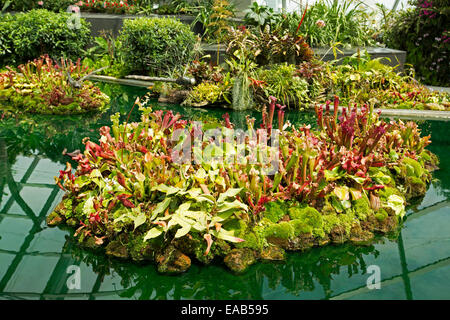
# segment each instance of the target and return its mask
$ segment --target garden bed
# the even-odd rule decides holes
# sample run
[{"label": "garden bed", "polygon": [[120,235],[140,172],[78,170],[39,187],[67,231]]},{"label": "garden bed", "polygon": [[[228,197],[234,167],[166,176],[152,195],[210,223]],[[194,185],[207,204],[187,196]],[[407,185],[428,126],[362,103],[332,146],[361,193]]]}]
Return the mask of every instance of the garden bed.
[{"label": "garden bed", "polygon": [[[312,130],[310,126],[286,129],[282,107],[276,112],[279,130],[275,129],[275,100],[271,100],[269,111],[263,111],[262,131],[258,131],[259,139],[268,134],[274,142],[273,133],[279,134],[279,146],[269,148],[271,153],[270,162],[251,164],[253,149],[246,143],[236,145],[243,147],[245,162],[229,162],[212,158],[203,158],[198,162],[180,162],[178,157],[190,156],[191,150],[172,153],[178,141],[169,139],[175,129],[194,130],[193,124],[172,113],[144,108],[141,122],[120,124],[118,115],[112,116],[113,126],[100,128],[101,139],[98,145],[85,138],[86,151],[71,155],[78,165],[74,175],[70,163],[55,181],[66,193],[62,201],[46,219],[50,226],[65,224],[76,230],[74,235],[82,246],[103,250],[109,255],[119,258],[155,262],[160,272],[175,273],[187,271],[191,264],[191,259],[207,264],[218,259],[235,272],[242,272],[258,260],[281,261],[285,259],[285,251],[303,251],[315,246],[350,241],[361,244],[370,243],[376,233],[395,233],[402,221],[406,206],[424,195],[431,178],[431,172],[437,168],[438,158],[424,148],[430,143],[429,137],[422,137],[415,123],[392,122],[388,124],[378,118],[378,114],[367,108],[346,110],[338,117],[337,99],[334,113],[328,108],[316,108],[319,130]],[[208,123],[208,128],[221,128],[226,131],[234,128],[226,114],[224,123]],[[217,156],[220,152],[207,138],[201,147]],[[254,119],[246,118],[250,131],[254,128]],[[232,148],[223,153],[234,155]],[[279,170],[272,172],[274,163]],[[179,142],[185,146],[186,137]]]}]

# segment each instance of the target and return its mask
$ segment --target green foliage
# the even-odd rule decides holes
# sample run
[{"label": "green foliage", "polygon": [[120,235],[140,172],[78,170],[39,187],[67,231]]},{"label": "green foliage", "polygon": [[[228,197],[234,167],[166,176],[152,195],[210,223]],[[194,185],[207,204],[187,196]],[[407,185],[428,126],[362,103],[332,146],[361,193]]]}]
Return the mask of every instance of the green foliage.
[{"label": "green foliage", "polygon": [[284,221],[276,224],[271,224],[267,227],[264,230],[265,236],[268,237],[274,237],[284,239],[289,239],[293,237],[294,237],[295,233],[294,226],[289,222]]},{"label": "green foliage", "polygon": [[222,85],[218,84],[214,84],[207,82],[203,82],[193,88],[189,93],[188,97],[184,103],[188,105],[198,106],[202,105],[211,104],[222,102],[226,99],[224,96],[227,92],[229,88],[227,88]]},{"label": "green foliage", "polygon": [[26,13],[18,13],[14,15],[7,14],[0,17],[0,65],[17,65],[46,54],[53,58],[65,57],[66,58],[75,59],[82,55],[83,50],[88,43],[90,31],[88,24],[84,19],[80,19],[81,29],[70,29],[67,22],[70,16],[70,13],[56,13],[41,9],[39,10],[32,10]]},{"label": "green foliage", "polygon": [[449,61],[450,57],[449,49],[450,41],[450,5],[448,1],[444,0],[427,1],[419,0],[411,1],[413,7],[396,13],[390,16],[383,27],[384,33],[383,40],[390,47],[407,51],[406,62],[412,66],[415,70],[418,78],[425,83],[433,85],[450,86],[450,65]]},{"label": "green foliage", "polygon": [[[80,222],[75,236],[82,240],[94,234],[95,244],[116,243],[130,234],[139,237],[153,249],[153,240],[164,248],[191,246],[191,250],[184,252],[207,264],[215,257],[231,254],[225,258],[226,264],[239,262],[243,252],[254,260],[270,242],[288,249],[298,249],[328,242],[340,242],[376,231],[387,232],[397,226],[392,217],[404,216],[406,200],[402,193],[417,186],[418,181],[425,186],[429,163],[422,167],[419,162],[404,160],[412,157],[413,152],[421,153],[430,142],[427,137],[420,137],[420,131],[414,122],[384,122],[372,108],[348,109],[340,116],[318,107],[316,111],[318,126],[317,130],[305,125],[288,129],[283,125],[284,113],[281,107],[277,110],[279,143],[269,151],[277,152],[280,171],[273,175],[263,175],[264,170],[273,165],[235,161],[233,156],[237,150],[243,150],[247,156],[260,147],[234,138],[218,145],[208,137],[199,144],[191,145],[186,162],[178,161],[182,145],[188,144],[197,123],[181,120],[181,115],[162,110],[154,111],[144,107],[137,99],[142,114],[140,122],[120,123],[118,114],[111,117],[112,126],[100,128],[100,145],[85,139],[85,151],[72,159],[79,163],[74,175],[70,163],[55,181],[72,201],[72,215]],[[269,110],[263,109],[263,121],[254,138],[266,139],[273,128],[276,99],[271,97]],[[227,114],[223,125],[216,128],[228,137],[233,126]],[[138,257],[146,246],[138,242],[133,256]],[[256,128],[254,119],[247,117],[248,130]],[[201,154],[213,154],[219,158],[196,158]],[[420,187],[413,195],[422,196],[427,189]],[[179,130],[185,131],[175,140],[172,135]],[[415,177],[420,168],[424,171],[421,178]],[[408,170],[414,173],[413,177],[406,176]],[[196,163],[191,162],[191,155],[195,156]]]},{"label": "green foliage", "polygon": [[82,83],[80,88],[74,88],[69,84],[68,73],[75,79],[83,78],[88,72],[87,67],[81,64],[80,59],[75,63],[68,60],[61,60],[59,65],[47,56],[43,56],[18,67],[17,71],[10,68],[5,72],[0,74],[0,109],[16,113],[63,114],[76,114],[94,111],[103,110],[109,105],[109,97],[101,92],[99,88],[87,81]]},{"label": "green foliage", "polygon": [[297,69],[295,65],[285,63],[283,64],[272,65],[270,69],[258,69],[257,75],[257,79],[266,82],[262,89],[264,92],[264,100],[271,96],[277,97],[281,103],[289,107],[290,106],[296,105],[300,106],[313,100],[314,96],[311,95],[309,91],[309,86],[308,81],[297,75]]},{"label": "green foliage", "polygon": [[265,208],[264,217],[271,221],[271,222],[276,223],[286,214],[286,206],[281,202],[277,202],[273,201],[265,204]]},{"label": "green foliage", "polygon": [[119,78],[123,77],[127,75],[122,59],[119,54],[121,46],[121,42],[113,37],[112,34],[104,33],[99,37],[95,37],[93,46],[86,50],[85,58],[82,62],[94,70],[107,66],[107,69],[101,71],[102,74]]},{"label": "green foliage", "polygon": [[192,24],[193,26],[200,22],[204,30],[203,31],[202,38],[207,41],[220,42],[228,32],[231,25],[233,25],[231,18],[233,18],[235,13],[234,5],[230,4],[228,0],[209,0],[211,1],[206,1],[200,5],[196,16]]},{"label": "green foliage", "polygon": [[[338,42],[343,44],[356,46],[373,45],[375,41],[371,38],[373,25],[372,19],[372,15],[362,1],[348,0],[343,1],[333,0],[320,0],[307,8],[306,14],[299,30],[305,37],[309,45],[316,47],[327,46]],[[287,30],[291,33],[296,33],[304,11],[306,7],[301,8],[299,12],[287,13],[275,13],[266,7],[253,4],[249,9],[245,17],[246,24],[258,26],[264,28],[268,25],[272,31]]]},{"label": "green foliage", "polygon": [[344,105],[351,103],[369,102],[376,108],[383,108],[447,110],[450,106],[450,95],[447,93],[441,93],[437,91],[431,91],[417,82],[412,75],[400,73],[397,67],[392,67],[382,63],[380,58],[375,59],[371,59],[367,52],[357,52],[353,56],[346,58],[343,64],[339,65],[329,64],[325,64],[319,76],[319,81],[326,91],[326,95],[322,97],[321,103],[328,99],[332,99],[335,94],[341,98]]},{"label": "green foliage", "polygon": [[419,162],[411,158],[407,158],[403,159],[403,164],[405,165],[407,174],[409,176],[413,176],[419,178],[421,178],[423,175],[425,171],[425,170]]},{"label": "green foliage", "polygon": [[119,54],[121,55],[125,67],[129,73],[160,75],[171,73],[174,69],[183,67],[190,60],[196,39],[189,27],[174,19],[168,18],[139,18],[134,20],[128,19],[124,21],[124,25],[119,38],[122,44]]}]

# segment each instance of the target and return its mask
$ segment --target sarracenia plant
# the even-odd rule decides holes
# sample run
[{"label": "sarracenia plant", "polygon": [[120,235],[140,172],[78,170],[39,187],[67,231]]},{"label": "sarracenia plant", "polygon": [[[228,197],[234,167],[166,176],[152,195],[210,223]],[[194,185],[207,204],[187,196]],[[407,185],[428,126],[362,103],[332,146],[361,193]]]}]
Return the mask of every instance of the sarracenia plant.
[{"label": "sarracenia plant", "polygon": [[[369,199],[373,210],[380,210],[381,204],[378,191],[392,185],[393,178],[389,170],[416,174],[420,179],[422,172],[416,160],[422,160],[424,149],[430,142],[429,137],[420,137],[420,132],[415,123],[386,123],[368,106],[344,109],[341,116],[338,111],[339,99],[335,97],[333,113],[330,109],[331,102],[316,108],[319,129],[315,131],[308,126],[295,127],[284,121],[284,108],[271,96],[268,109],[264,108],[260,129],[255,131],[255,119],[247,117],[248,133],[242,138],[233,135],[233,127],[228,114],[224,114],[224,126],[216,128],[218,140],[206,135],[199,139],[200,124],[182,119],[179,114],[142,107],[137,99],[142,115],[140,122],[119,124],[119,114],[112,116],[112,127],[101,127],[99,144],[85,139],[85,152],[72,156],[78,164],[75,174],[69,163],[56,179],[58,186],[66,192],[65,201],[70,208],[66,219],[73,219],[78,227],[77,235],[81,238],[94,236],[97,244],[102,244],[116,238],[119,234],[132,232],[147,241],[161,239],[165,241],[194,236],[204,239],[206,245],[205,256],[209,253],[213,244],[219,241],[238,243],[244,241],[225,225],[237,220],[251,226],[257,226],[265,220],[265,203],[278,200],[305,204],[317,208],[330,198],[337,213],[353,206],[350,200]],[[395,206],[395,212],[401,214],[404,210],[404,200],[395,195],[389,205]],[[266,170],[275,163],[279,169],[276,173]],[[176,161],[184,156],[189,161]],[[259,143],[264,140],[270,142],[266,145]],[[263,157],[268,157],[269,161],[262,162]]]}]

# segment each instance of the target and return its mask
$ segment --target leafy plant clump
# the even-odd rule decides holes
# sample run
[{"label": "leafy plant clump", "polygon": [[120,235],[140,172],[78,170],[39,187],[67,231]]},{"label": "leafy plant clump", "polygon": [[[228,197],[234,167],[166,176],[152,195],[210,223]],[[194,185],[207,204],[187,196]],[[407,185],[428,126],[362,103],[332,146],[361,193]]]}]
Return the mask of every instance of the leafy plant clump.
[{"label": "leafy plant clump", "polygon": [[[308,44],[313,47],[320,47],[329,46],[333,43],[338,43],[347,46],[368,46],[376,44],[371,35],[374,31],[373,14],[367,6],[362,1],[348,0],[343,1],[333,0],[321,0],[315,2],[312,6],[303,8],[298,12],[284,13],[286,12],[276,13],[272,9],[265,6],[260,6],[255,2],[246,10],[245,21],[246,25],[257,26],[262,30],[268,27],[272,30],[287,30],[291,33],[298,32],[298,28],[299,21],[303,21],[301,30]],[[306,16],[301,14],[306,9]]]},{"label": "leafy plant clump", "polygon": [[378,108],[408,109],[431,110],[450,110],[450,95],[444,92],[432,91],[416,81],[413,74],[403,74],[394,67],[389,66],[382,63],[380,58],[376,59],[372,59],[366,54],[362,53],[358,53],[353,56],[346,59],[342,65],[338,65],[326,64],[322,69],[315,72],[325,92],[321,97],[320,102],[330,99],[334,95],[339,95],[342,99],[343,104],[354,103],[361,103],[368,101]]},{"label": "leafy plant clump", "polygon": [[390,16],[387,20],[383,28],[385,31],[383,38],[384,42],[390,47],[407,51],[406,61],[413,66],[419,79],[425,83],[433,85],[450,86],[450,51],[450,3],[446,0],[415,0],[410,2],[413,7]]},{"label": "leafy plant clump", "polygon": [[188,26],[175,19],[167,18],[138,18],[133,20],[125,20],[119,39],[121,46],[118,53],[122,58],[125,67],[129,73],[156,75],[162,75],[170,73],[175,69],[184,66],[191,58],[192,52],[197,39]]},{"label": "leafy plant clump", "polygon": [[25,13],[21,12],[13,15],[7,14],[0,16],[0,65],[17,65],[39,57],[44,54],[48,54],[51,58],[58,58],[62,57],[66,58],[75,59],[81,56],[90,39],[90,31],[88,23],[83,19],[79,19],[79,25],[75,26],[76,21],[72,21],[69,13],[56,13],[41,9],[29,11]]},{"label": "leafy plant clump", "polygon": [[80,83],[80,87],[75,87],[69,83],[69,76],[73,79],[78,79],[89,73],[87,67],[83,66],[79,58],[75,64],[69,60],[61,59],[59,63],[46,56],[43,56],[39,58],[19,66],[15,69],[8,67],[6,72],[0,73],[0,108],[14,113],[62,114],[76,114],[102,110],[106,108],[109,104],[109,97],[100,91],[100,89],[87,80]]},{"label": "leafy plant clump", "polygon": [[[397,230],[409,201],[424,195],[433,170],[437,168],[438,159],[424,148],[430,143],[430,136],[422,137],[415,122],[384,122],[370,107],[347,109],[339,116],[336,97],[332,113],[329,104],[316,108],[318,131],[304,125],[297,127],[284,122],[284,108],[271,97],[269,109],[263,109],[261,129],[254,133],[255,119],[247,117],[248,139],[228,139],[234,127],[227,114],[223,124],[216,128],[225,138],[218,145],[208,136],[197,136],[199,122],[183,120],[179,114],[142,107],[141,122],[119,124],[119,114],[112,116],[112,127],[102,127],[98,144],[85,138],[85,152],[72,156],[77,165],[75,173],[70,163],[54,180],[66,192],[64,198],[46,220],[51,226],[63,223],[77,230],[74,235],[83,246],[105,250],[108,255],[140,261],[155,261],[160,272],[182,272],[188,269],[192,258],[207,264],[218,258],[234,271],[242,272],[258,260],[285,260],[285,250],[302,251],[314,246],[343,242],[366,243],[377,233],[385,234]],[[274,139],[274,133],[278,134],[278,142],[263,146],[252,142]],[[265,157],[271,161],[253,161]],[[236,158],[239,152],[244,158]]]}]

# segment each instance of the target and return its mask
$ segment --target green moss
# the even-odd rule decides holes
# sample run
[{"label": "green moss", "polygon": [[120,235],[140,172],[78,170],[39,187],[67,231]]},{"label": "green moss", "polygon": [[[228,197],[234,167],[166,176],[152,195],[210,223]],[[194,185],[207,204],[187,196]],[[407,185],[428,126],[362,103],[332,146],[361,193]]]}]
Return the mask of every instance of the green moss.
[{"label": "green moss", "polygon": [[373,210],[371,209],[369,201],[366,196],[364,196],[359,199],[353,201],[352,206],[354,212],[359,219],[363,220],[367,218],[367,216],[373,212]]},{"label": "green moss", "polygon": [[265,228],[264,233],[266,237],[274,237],[283,239],[287,239],[291,238],[295,235],[295,231],[294,228],[291,223],[285,221],[280,223],[274,224],[272,224]]},{"label": "green moss", "polygon": [[376,219],[380,221],[384,221],[388,216],[388,214],[385,209],[381,208],[382,209],[379,209],[375,215]]},{"label": "green moss", "polygon": [[379,190],[378,193],[378,194],[382,200],[386,200],[392,195],[397,195],[402,196],[402,195],[398,189],[390,187],[385,186],[385,188]]},{"label": "green moss", "polygon": [[266,209],[264,213],[264,217],[270,220],[271,222],[276,223],[285,215],[286,211],[283,204],[281,202],[277,202],[273,201],[275,202],[269,202],[264,205]]},{"label": "green moss", "polygon": [[350,211],[346,212],[348,213],[334,214],[326,215],[322,217],[324,225],[323,224],[323,229],[325,233],[330,233],[331,231],[335,227],[343,227],[347,235],[350,234],[351,229],[353,225],[356,221],[354,213]]},{"label": "green moss", "polygon": [[144,236],[142,235],[136,235],[130,234],[129,241],[127,245],[127,250],[132,259],[136,261],[148,260],[152,260],[154,257],[154,253],[155,249],[161,247],[162,244],[160,239],[157,238],[146,241],[143,240]]},{"label": "green moss", "polygon": [[238,248],[248,248],[253,249],[259,251],[263,249],[266,244],[266,241],[264,235],[264,228],[260,226],[255,226],[251,232],[249,232],[242,236],[244,240],[244,242],[237,243],[235,246]]},{"label": "green moss", "polygon": [[425,186],[426,188],[426,186],[425,182],[421,179],[417,177],[409,177],[408,180],[409,183],[416,185],[420,185],[421,187]]},{"label": "green moss", "polygon": [[68,199],[65,199],[63,203],[64,203],[64,212],[61,212],[67,219],[72,217],[73,213],[72,200],[71,198],[66,198]]},{"label": "green moss", "polygon": [[236,237],[243,238],[248,227],[244,220],[240,219],[234,219],[229,221],[222,227],[226,230],[230,231],[234,231],[234,234]]},{"label": "green moss", "polygon": [[339,220],[336,213],[331,213],[333,214],[329,214],[322,216],[323,222],[323,229],[325,233],[330,233],[333,228],[338,225],[339,225]]},{"label": "green moss", "polygon": [[292,226],[294,229],[294,234],[295,236],[299,236],[301,234],[310,234],[313,232],[313,228],[304,221],[301,219],[294,219],[289,222]]},{"label": "green moss", "polygon": [[315,236],[324,237],[322,216],[315,208],[304,205],[290,208],[288,212],[291,219],[291,223],[295,231],[295,235],[297,236],[302,233],[311,233]]}]

